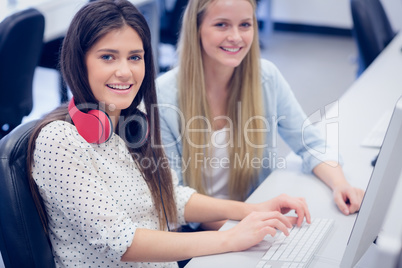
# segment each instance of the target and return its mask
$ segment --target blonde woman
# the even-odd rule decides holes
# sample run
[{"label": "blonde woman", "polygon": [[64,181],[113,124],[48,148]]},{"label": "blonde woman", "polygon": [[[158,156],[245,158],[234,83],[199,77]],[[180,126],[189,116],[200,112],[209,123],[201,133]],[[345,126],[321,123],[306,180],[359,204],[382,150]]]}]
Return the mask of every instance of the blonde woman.
[{"label": "blonde woman", "polygon": [[[287,83],[278,70],[270,61],[260,59],[257,23],[255,13],[256,4],[254,0],[190,0],[185,10],[178,47],[179,66],[168,72],[157,79],[157,89],[163,144],[171,165],[177,172],[181,182],[194,188],[199,192],[219,198],[227,199],[244,200],[267,176],[274,169],[286,164],[284,159],[276,159],[277,132],[303,160],[304,172],[312,172],[332,189],[335,203],[345,215],[358,211],[364,194],[363,190],[352,187],[345,178],[336,153],[327,153],[322,155],[312,154],[311,151],[323,152],[328,148],[317,130],[311,127],[301,130],[306,117]],[[203,228],[218,228],[223,222],[203,224]]]}]

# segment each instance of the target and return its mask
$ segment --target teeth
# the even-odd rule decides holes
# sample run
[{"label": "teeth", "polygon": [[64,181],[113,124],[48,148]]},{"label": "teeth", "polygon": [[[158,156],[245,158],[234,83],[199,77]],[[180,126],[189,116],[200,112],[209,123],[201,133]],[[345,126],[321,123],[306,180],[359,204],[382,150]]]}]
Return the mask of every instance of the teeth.
[{"label": "teeth", "polygon": [[122,90],[128,89],[132,86],[130,85],[117,85],[109,84],[108,87],[115,89]]},{"label": "teeth", "polygon": [[223,50],[230,52],[236,52],[240,50],[240,48],[228,48],[222,47]]}]

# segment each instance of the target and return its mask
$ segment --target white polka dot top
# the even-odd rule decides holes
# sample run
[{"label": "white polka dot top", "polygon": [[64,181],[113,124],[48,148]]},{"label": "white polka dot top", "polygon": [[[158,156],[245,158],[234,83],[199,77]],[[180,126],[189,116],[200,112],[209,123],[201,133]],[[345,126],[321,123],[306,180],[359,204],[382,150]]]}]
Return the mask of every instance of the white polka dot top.
[{"label": "white polka dot top", "polygon": [[[72,124],[62,121],[54,121],[43,128],[36,141],[32,175],[37,184],[47,212],[49,221],[49,234],[57,267],[177,267],[177,262],[165,263],[126,263],[119,261],[132,242],[137,227],[158,230],[159,222],[149,189],[123,141],[116,133],[105,143],[99,145],[87,143],[78,133]],[[175,189],[175,196],[178,212],[178,224],[185,224],[184,215],[184,206],[195,191],[189,187],[178,186],[177,176],[173,174]]]}]

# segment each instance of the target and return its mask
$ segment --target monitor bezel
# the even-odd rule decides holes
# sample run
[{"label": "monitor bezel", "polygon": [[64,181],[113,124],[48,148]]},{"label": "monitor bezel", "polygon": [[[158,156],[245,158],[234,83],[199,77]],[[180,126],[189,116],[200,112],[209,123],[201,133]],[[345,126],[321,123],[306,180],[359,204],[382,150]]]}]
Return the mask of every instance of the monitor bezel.
[{"label": "monitor bezel", "polygon": [[400,162],[402,151],[402,96],[396,103],[390,122],[374,168],[363,199],[360,210],[357,216],[351,233],[341,262],[340,267],[345,268],[354,267],[377,237],[380,231],[382,226],[402,169],[402,165]]}]

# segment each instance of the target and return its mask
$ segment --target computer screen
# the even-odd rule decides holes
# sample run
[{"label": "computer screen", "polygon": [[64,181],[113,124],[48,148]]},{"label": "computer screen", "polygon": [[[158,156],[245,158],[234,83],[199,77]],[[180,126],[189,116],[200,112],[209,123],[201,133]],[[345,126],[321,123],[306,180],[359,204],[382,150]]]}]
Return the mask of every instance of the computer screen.
[{"label": "computer screen", "polygon": [[368,185],[363,200],[360,210],[358,214],[347,245],[341,263],[341,268],[347,268],[354,267],[376,238],[380,231],[398,181],[400,177],[402,165],[401,161],[402,157],[402,96],[397,102],[394,109],[391,120],[388,126],[387,131]]}]

